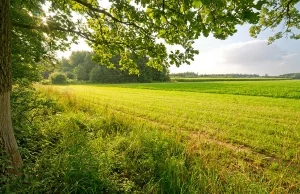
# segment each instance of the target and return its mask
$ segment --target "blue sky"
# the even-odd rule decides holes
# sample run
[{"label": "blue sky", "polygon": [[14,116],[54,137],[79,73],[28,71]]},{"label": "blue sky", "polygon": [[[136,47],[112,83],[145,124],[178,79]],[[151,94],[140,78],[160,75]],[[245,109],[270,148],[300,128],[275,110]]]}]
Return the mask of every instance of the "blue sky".
[{"label": "blue sky", "polygon": [[[263,32],[256,38],[250,37],[249,32],[248,33],[250,25],[238,26],[238,31],[235,35],[224,40],[218,40],[211,36],[207,38],[201,37],[195,41],[194,47],[200,51],[199,55],[195,56],[195,60],[189,65],[183,65],[178,68],[174,66],[170,67],[170,73],[187,72],[185,71],[195,72],[201,74],[212,74],[235,73],[260,74],[261,75],[277,75],[295,72],[300,72],[300,40],[293,40],[285,38],[276,41],[270,45],[267,44],[268,37],[274,34],[271,29]],[[70,51],[64,52],[58,52],[58,56],[68,57],[71,53],[71,51],[80,50],[90,50],[90,48],[85,44],[83,40],[80,40],[78,45],[72,44]]]}]

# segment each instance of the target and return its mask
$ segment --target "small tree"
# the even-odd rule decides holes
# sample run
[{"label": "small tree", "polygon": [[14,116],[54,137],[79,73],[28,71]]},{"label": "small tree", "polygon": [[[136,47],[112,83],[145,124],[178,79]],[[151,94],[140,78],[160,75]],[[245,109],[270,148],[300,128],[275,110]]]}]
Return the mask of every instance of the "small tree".
[{"label": "small tree", "polygon": [[290,77],[293,79],[300,79],[300,73],[295,73]]},{"label": "small tree", "polygon": [[74,70],[77,80],[79,80],[88,81],[89,79],[89,75],[83,64],[81,64],[77,66]]},{"label": "small tree", "polygon": [[50,78],[52,84],[66,84],[67,82],[67,78],[65,74],[59,72],[55,72],[51,74],[49,78]]},{"label": "small tree", "polygon": [[94,83],[96,83],[103,82],[102,77],[102,72],[100,67],[99,66],[98,64],[97,66],[96,66],[91,70],[90,75],[90,81]]},{"label": "small tree", "polygon": [[74,73],[69,71],[65,73],[67,74],[66,75],[68,79],[74,79],[75,77]]}]

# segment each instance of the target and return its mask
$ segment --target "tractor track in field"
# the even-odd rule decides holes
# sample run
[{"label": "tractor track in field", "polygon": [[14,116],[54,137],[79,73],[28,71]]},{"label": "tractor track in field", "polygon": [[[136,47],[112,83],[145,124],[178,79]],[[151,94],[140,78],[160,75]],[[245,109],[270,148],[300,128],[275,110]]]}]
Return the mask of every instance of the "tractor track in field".
[{"label": "tractor track in field", "polygon": [[[260,168],[265,169],[267,169],[267,166],[270,165],[275,162],[276,163],[282,164],[287,167],[286,168],[290,167],[299,168],[299,164],[295,164],[293,160],[284,160],[275,156],[265,152],[263,153],[254,150],[250,147],[240,144],[234,144],[224,141],[217,139],[206,133],[199,131],[195,131],[187,130],[180,128],[175,131],[178,132],[185,137],[187,138],[183,141],[190,142],[194,143],[192,149],[197,152],[197,148],[199,148],[201,143],[211,143],[235,152],[241,152],[254,156],[252,155],[257,156],[266,163],[269,165],[265,166],[260,166]],[[167,130],[172,130],[173,127],[171,126],[154,120],[140,116],[135,115],[118,110],[114,109],[111,109],[117,112],[131,117],[138,120],[153,124],[153,125],[158,126]],[[243,157],[243,160],[248,163],[253,164],[254,160],[250,157]]]},{"label": "tractor track in field", "polygon": [[[244,152],[248,154],[252,154],[258,156],[264,160],[271,162],[275,162],[284,163],[287,165],[291,165],[291,161],[284,160],[273,155],[265,152],[263,153],[253,150],[252,148],[242,144],[234,144],[224,141],[222,141],[213,137],[211,135],[201,131],[196,131],[188,130],[181,128],[175,129],[176,132],[180,132],[182,135],[186,137],[186,141],[196,141],[211,143],[218,145],[218,146],[226,148],[233,151],[240,152]],[[110,107],[111,108],[107,107],[107,108],[111,109],[112,113],[116,112],[119,114],[125,115],[130,117],[136,120],[145,121],[143,122],[154,124],[152,125],[158,126],[167,130],[172,130],[174,127],[152,119],[147,118],[142,116],[136,115],[120,110]]]},{"label": "tractor track in field", "polygon": [[[131,113],[117,108],[107,104],[100,103],[99,105],[105,107],[105,109],[110,110],[108,112],[120,114],[125,115],[135,120],[143,121],[144,123],[151,124],[170,131],[174,131],[183,135],[184,139],[187,143],[193,142],[193,150],[196,151],[198,147],[199,147],[201,143],[210,143],[229,150],[240,153],[246,153],[246,154],[259,157],[261,160],[269,164],[274,162],[277,163],[282,164],[285,166],[293,166],[299,169],[299,164],[295,164],[293,160],[284,160],[272,154],[265,152],[261,152],[257,151],[250,147],[246,145],[236,143],[234,144],[225,140],[218,139],[211,134],[205,133],[204,131],[186,130],[188,129],[178,127],[176,128],[170,124],[166,124],[153,119],[151,119],[141,115]],[[251,158],[245,157],[244,160],[248,163],[252,163],[255,161]],[[95,107],[94,103],[89,102],[91,107]]]},{"label": "tractor track in field", "polygon": [[[105,108],[98,113],[114,116],[114,115],[122,117],[122,115],[129,120],[129,124],[140,123],[148,127],[155,127],[163,129],[168,132],[173,133],[179,138],[178,140],[184,144],[185,153],[193,157],[199,157],[199,159],[203,159],[204,165],[211,165],[216,166],[221,165],[220,170],[223,171],[241,172],[246,171],[256,176],[263,177],[267,180],[271,180],[268,173],[270,170],[274,172],[278,170],[282,177],[286,178],[291,175],[291,180],[287,180],[279,179],[284,188],[289,189],[291,182],[296,185],[300,184],[299,180],[292,180],[293,176],[299,176],[300,172],[300,164],[298,159],[299,155],[296,154],[295,158],[291,160],[285,160],[267,152],[260,152],[249,146],[243,144],[243,142],[233,142],[229,139],[223,139],[205,131],[205,128],[200,128],[198,132],[196,127],[176,127],[172,122],[166,123],[155,118],[150,118],[145,114],[140,114],[126,110],[126,105],[124,109],[113,104],[97,102],[84,99],[80,99],[87,102],[85,105],[87,108],[86,112],[88,112],[92,115],[98,112],[95,107],[99,106]],[[228,159],[223,160],[224,157],[228,157]],[[216,162],[221,158],[220,163]],[[274,165],[276,169],[272,170]]]},{"label": "tractor track in field", "polygon": [[[193,150],[196,151],[198,147],[199,147],[201,143],[211,143],[235,152],[242,152],[254,156],[258,156],[262,160],[270,164],[270,163],[274,162],[278,163],[283,164],[288,167],[289,166],[294,166],[298,168],[300,164],[294,164],[292,160],[284,160],[269,153],[265,152],[261,152],[257,151],[250,147],[242,144],[227,142],[223,140],[218,139],[211,134],[206,133],[203,131],[188,130],[180,127],[175,128],[172,124],[169,125],[158,121],[153,119],[151,119],[141,115],[131,113],[117,108],[105,103],[105,104],[101,103],[97,103],[97,105],[103,106],[108,112],[113,114],[116,113],[121,115],[125,115],[133,120],[137,120],[142,121],[147,124],[151,124],[170,131],[174,131],[181,134],[184,138],[182,140],[188,143],[193,143]],[[253,163],[254,160],[245,156],[244,161],[248,163]],[[89,106],[93,109],[96,105],[94,103],[88,102]],[[266,167],[261,167],[264,168]]]}]

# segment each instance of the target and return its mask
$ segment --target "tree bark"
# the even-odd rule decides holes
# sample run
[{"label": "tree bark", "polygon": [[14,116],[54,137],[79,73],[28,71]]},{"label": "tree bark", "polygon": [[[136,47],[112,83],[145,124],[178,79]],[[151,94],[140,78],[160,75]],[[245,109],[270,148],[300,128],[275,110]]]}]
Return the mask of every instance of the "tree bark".
[{"label": "tree bark", "polygon": [[10,0],[0,0],[0,149],[4,149],[9,156],[11,161],[13,168],[12,172],[16,173],[18,172],[18,168],[22,166],[22,160],[20,155],[12,126],[11,112],[10,99],[11,90],[12,86],[11,73],[11,27],[9,15],[10,4]]}]

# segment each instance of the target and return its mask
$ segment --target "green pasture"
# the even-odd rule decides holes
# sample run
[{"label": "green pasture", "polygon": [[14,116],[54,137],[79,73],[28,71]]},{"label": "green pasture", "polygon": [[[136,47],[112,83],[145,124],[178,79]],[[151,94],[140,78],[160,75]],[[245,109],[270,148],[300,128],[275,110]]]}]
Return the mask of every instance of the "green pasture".
[{"label": "green pasture", "polygon": [[298,81],[265,81],[263,82],[238,82],[172,83],[134,84],[108,85],[81,85],[59,86],[38,86],[39,89],[56,98],[61,102],[79,110],[105,115],[112,115],[116,118],[142,127],[150,132],[153,128],[179,135],[178,141],[182,142],[185,146],[186,153],[196,154],[204,168],[213,169],[225,176],[243,177],[242,180],[246,179],[250,183],[266,189],[267,192],[289,192],[300,191],[294,188],[300,188],[300,148],[300,100],[300,89]]},{"label": "green pasture", "polygon": [[260,78],[262,77],[254,78],[211,78],[207,77],[199,78],[185,78],[171,77],[171,81],[176,82],[206,82],[225,81],[273,81],[286,80],[290,80],[290,78]]},{"label": "green pasture", "polygon": [[227,94],[241,95],[252,96],[260,96],[280,98],[285,98],[300,99],[300,80],[277,80],[275,81],[229,81],[231,82],[224,81],[210,82],[212,81],[200,82],[194,82],[156,83],[134,84],[108,85],[109,86],[123,87],[130,88],[144,89],[159,90],[176,91],[191,92],[208,93]]}]

